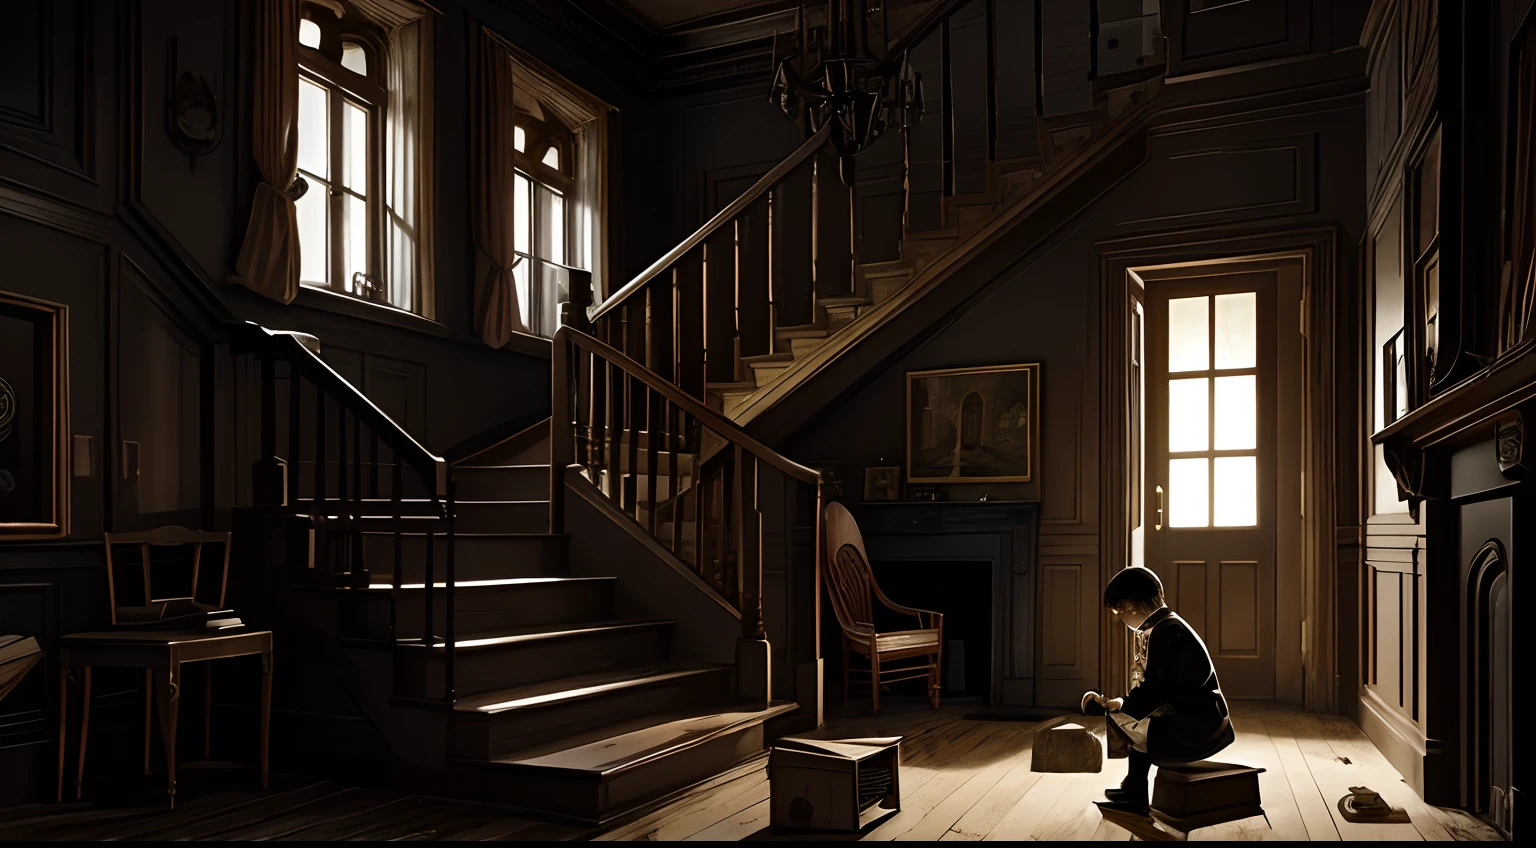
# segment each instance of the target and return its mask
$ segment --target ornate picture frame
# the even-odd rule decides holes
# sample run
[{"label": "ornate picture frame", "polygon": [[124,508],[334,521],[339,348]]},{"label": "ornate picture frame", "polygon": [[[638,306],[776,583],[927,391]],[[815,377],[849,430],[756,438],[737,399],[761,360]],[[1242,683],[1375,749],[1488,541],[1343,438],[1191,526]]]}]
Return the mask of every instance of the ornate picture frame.
[{"label": "ornate picture frame", "polygon": [[906,457],[908,483],[984,483],[1029,482],[1034,479],[1039,413],[1040,362],[1014,365],[976,367],[907,372]]},{"label": "ornate picture frame", "polygon": [[70,441],[68,374],[68,306],[0,290],[0,541],[62,538],[70,532]]},{"label": "ornate picture frame", "polygon": [[897,501],[901,499],[902,486],[901,479],[901,468],[897,466],[870,466],[865,469],[864,488],[864,500],[869,502],[882,501]]}]

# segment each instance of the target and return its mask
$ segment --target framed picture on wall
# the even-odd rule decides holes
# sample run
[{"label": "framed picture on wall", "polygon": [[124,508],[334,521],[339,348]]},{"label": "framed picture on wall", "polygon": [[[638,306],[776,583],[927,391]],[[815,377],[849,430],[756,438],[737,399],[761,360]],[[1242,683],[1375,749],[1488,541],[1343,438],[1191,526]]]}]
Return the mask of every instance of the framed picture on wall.
[{"label": "framed picture on wall", "polygon": [[865,469],[864,501],[893,501],[901,499],[901,468],[897,466],[872,466]]},{"label": "framed picture on wall", "polygon": [[0,540],[61,538],[69,533],[69,422],[66,306],[0,291]]},{"label": "framed picture on wall", "polygon": [[1040,363],[912,372],[907,373],[907,462],[909,483],[953,483],[1030,482],[1034,477],[1035,442],[1038,434]]}]

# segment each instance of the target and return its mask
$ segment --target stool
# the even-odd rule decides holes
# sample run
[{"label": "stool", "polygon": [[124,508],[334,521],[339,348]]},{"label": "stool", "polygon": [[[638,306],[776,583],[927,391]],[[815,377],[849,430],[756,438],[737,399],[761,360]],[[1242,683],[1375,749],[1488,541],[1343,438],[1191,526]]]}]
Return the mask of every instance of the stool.
[{"label": "stool", "polygon": [[1191,830],[1255,816],[1267,816],[1261,807],[1258,777],[1263,768],[1211,761],[1198,761],[1193,763],[1160,765],[1157,769],[1149,812],[1152,817],[1174,829],[1187,833]]}]

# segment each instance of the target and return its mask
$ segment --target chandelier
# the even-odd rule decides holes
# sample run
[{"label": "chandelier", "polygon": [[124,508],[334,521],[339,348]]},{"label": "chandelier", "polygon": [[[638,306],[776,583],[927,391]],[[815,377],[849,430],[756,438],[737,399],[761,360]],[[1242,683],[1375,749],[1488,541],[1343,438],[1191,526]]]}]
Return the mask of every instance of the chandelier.
[{"label": "chandelier", "polygon": [[798,43],[789,55],[777,59],[770,97],[791,119],[806,122],[811,133],[831,124],[830,140],[839,157],[841,182],[851,187],[854,181],[854,157],[865,150],[891,128],[906,132],[920,120],[923,110],[921,75],[913,72],[904,50],[899,57],[888,57],[885,5],[881,0],[827,0],[821,27],[811,27],[805,4],[797,9]]}]

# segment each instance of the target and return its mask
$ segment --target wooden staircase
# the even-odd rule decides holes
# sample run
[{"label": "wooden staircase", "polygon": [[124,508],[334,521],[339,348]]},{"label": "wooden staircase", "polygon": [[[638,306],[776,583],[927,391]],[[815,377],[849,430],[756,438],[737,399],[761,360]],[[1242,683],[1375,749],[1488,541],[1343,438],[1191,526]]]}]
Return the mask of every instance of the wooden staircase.
[{"label": "wooden staircase", "polygon": [[[287,504],[253,510],[246,517],[283,535],[290,552],[309,552],[289,560],[278,606],[294,618],[287,630],[317,648],[301,662],[323,661],[389,744],[405,773],[426,774],[438,793],[490,800],[563,821],[601,824],[765,753],[767,722],[799,708],[795,702],[741,701],[736,665],[679,659],[676,619],[621,614],[626,587],[620,577],[572,573],[569,536],[551,530],[550,438],[517,449],[492,449],[438,474],[462,500],[410,490],[402,463],[387,457],[363,464],[362,425],[394,426],[310,354],[279,342],[295,378],[308,372],[325,389],[314,396],[322,408],[316,444],[296,451],[273,440],[267,449],[287,453],[304,479],[289,479]],[[695,456],[628,449],[627,439],[612,452],[621,457],[616,480],[678,472],[686,494]],[[320,447],[335,437],[341,463],[326,462]],[[392,497],[361,496],[361,488],[394,489]],[[301,420],[314,412],[295,389]],[[404,455],[409,438],[396,432],[392,442]],[[667,508],[686,499],[674,493]],[[451,586],[444,567],[453,562]]]}]

